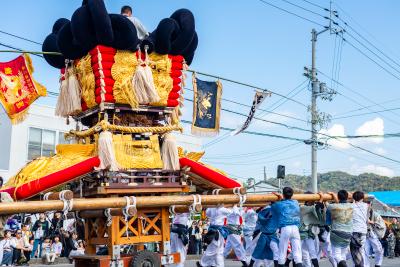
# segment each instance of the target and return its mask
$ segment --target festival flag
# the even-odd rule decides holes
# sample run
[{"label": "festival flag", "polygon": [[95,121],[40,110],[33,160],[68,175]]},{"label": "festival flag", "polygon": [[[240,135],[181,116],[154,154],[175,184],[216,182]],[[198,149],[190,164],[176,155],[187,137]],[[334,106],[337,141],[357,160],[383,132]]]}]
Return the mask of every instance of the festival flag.
[{"label": "festival flag", "polygon": [[254,116],[256,111],[266,97],[272,95],[267,91],[256,91],[253,101],[253,103],[249,114],[244,124],[240,127],[233,131],[231,135],[236,135],[242,132],[248,128]]},{"label": "festival flag", "polygon": [[26,53],[9,62],[0,62],[0,102],[11,120],[13,124],[21,122],[25,119],[29,106],[40,96],[45,96],[47,93],[46,88],[35,81],[32,76],[33,71],[33,67],[31,59]]},{"label": "festival flag", "polygon": [[221,105],[222,89],[222,85],[220,81],[213,82],[203,81],[196,78],[194,73],[192,78],[193,82],[194,97],[193,106],[193,117],[191,130],[192,134],[200,136],[214,136],[219,133],[220,123],[220,113]]}]

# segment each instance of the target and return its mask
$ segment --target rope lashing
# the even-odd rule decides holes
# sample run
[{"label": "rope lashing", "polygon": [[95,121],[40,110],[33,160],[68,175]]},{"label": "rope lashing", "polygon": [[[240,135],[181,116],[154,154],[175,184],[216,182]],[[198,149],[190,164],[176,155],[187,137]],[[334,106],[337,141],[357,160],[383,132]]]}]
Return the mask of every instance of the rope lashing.
[{"label": "rope lashing", "polygon": [[234,194],[239,196],[239,208],[241,209],[243,208],[243,204],[245,203],[247,198],[246,194],[242,195],[240,191],[241,189],[240,187],[236,187],[232,189]]},{"label": "rope lashing", "polygon": [[176,214],[175,209],[175,205],[173,205],[169,207],[169,213],[173,216],[177,215]]},{"label": "rope lashing", "polygon": [[44,193],[43,200],[50,200],[48,199],[49,197],[52,193],[53,192],[51,192],[47,192],[45,195]]},{"label": "rope lashing", "polygon": [[219,195],[219,192],[222,190],[220,189],[215,189],[212,191],[212,195]]},{"label": "rope lashing", "polygon": [[108,227],[111,226],[112,222],[111,208],[108,208],[104,210],[104,215],[105,215],[107,219],[106,220],[106,224]]},{"label": "rope lashing", "polygon": [[189,210],[191,214],[194,214],[196,210],[196,206],[199,205],[201,205],[201,195],[197,194],[193,194],[195,195],[192,195],[193,199],[193,201],[192,205],[189,206]]}]

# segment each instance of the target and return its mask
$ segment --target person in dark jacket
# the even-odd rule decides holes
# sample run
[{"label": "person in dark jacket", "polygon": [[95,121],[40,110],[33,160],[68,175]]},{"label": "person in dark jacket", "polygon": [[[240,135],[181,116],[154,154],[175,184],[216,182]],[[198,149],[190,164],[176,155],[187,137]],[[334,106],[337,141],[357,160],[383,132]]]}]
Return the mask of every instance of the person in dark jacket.
[{"label": "person in dark jacket", "polygon": [[55,212],[54,215],[53,219],[51,220],[50,235],[53,236],[59,236],[61,235],[61,231],[63,227],[63,225],[64,219],[63,221],[61,212]]},{"label": "person in dark jacket", "polygon": [[201,230],[200,228],[195,221],[194,221],[188,231],[189,235],[189,241],[188,254],[197,255],[200,253],[199,248],[199,244],[201,241]]},{"label": "person in dark jacket", "polygon": [[32,232],[34,237],[34,243],[32,252],[31,257],[32,258],[34,257],[36,252],[39,246],[39,250],[38,255],[40,259],[41,257],[42,247],[41,245],[43,241],[44,237],[48,236],[49,230],[49,223],[46,219],[46,217],[44,213],[40,213],[39,216],[39,220],[37,220],[34,224],[32,228]]}]

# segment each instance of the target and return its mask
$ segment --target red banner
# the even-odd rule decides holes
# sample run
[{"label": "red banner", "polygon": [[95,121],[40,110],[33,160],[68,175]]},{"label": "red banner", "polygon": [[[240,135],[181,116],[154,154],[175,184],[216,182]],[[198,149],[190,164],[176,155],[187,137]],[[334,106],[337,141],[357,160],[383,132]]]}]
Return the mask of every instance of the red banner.
[{"label": "red banner", "polygon": [[28,55],[22,55],[11,61],[7,62],[0,62],[0,102],[13,123],[21,122],[25,117],[29,107],[39,96],[46,95],[46,89],[34,80],[32,76],[33,69],[31,60]]}]

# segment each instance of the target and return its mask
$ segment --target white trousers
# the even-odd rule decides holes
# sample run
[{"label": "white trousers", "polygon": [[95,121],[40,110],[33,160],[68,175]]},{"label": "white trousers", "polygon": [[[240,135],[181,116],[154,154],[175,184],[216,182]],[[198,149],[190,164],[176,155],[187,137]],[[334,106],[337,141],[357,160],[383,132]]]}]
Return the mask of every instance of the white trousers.
[{"label": "white trousers", "polygon": [[254,249],[252,246],[252,244],[253,236],[251,235],[245,235],[244,237],[245,247],[246,257],[249,259],[251,256]]},{"label": "white trousers", "polygon": [[337,263],[333,256],[331,244],[330,239],[330,232],[326,231],[322,234],[323,239],[324,237],[325,242],[321,242],[319,248],[319,255],[318,259],[320,259],[321,253],[323,252],[330,262],[332,266],[333,267],[337,267]]},{"label": "white trousers", "polygon": [[377,265],[381,266],[382,264],[384,252],[382,245],[378,238],[374,237],[368,237],[366,240],[364,247],[364,251],[365,255],[364,260],[364,265],[365,267],[369,267],[370,265],[370,260],[369,260],[371,249],[372,248],[374,254],[375,260],[375,265]]},{"label": "white trousers", "polygon": [[274,241],[271,241],[270,244],[270,248],[273,253],[273,260],[260,260],[254,259],[254,267],[259,267],[263,265],[264,267],[268,267],[273,266],[273,261],[275,260],[277,261],[279,257],[279,248],[278,244]]},{"label": "white trousers", "polygon": [[179,238],[177,233],[170,232],[170,236],[171,252],[174,253],[179,253],[180,255],[180,263],[176,264],[169,265],[169,266],[174,267],[184,267],[184,263],[186,258],[187,251],[185,246],[183,244],[181,239]]},{"label": "white trousers", "polygon": [[344,247],[334,246],[332,243],[332,253],[334,258],[337,263],[339,263],[339,262],[347,259],[347,256],[349,252],[349,246]]},{"label": "white trousers", "polygon": [[220,233],[219,240],[214,240],[208,245],[206,250],[203,254],[200,261],[200,265],[204,267],[208,267],[212,266],[219,267],[224,267],[224,258],[223,254],[224,250],[224,239]]},{"label": "white trousers", "polygon": [[235,234],[231,234],[227,236],[224,252],[224,256],[225,258],[228,256],[232,249],[233,249],[234,252],[239,261],[247,261],[246,252],[241,241],[241,237],[239,235]]},{"label": "white trousers", "polygon": [[288,244],[290,240],[291,244],[293,258],[295,262],[296,263],[302,263],[301,241],[298,227],[294,225],[289,225],[291,226],[286,226],[281,228],[281,232],[279,240],[279,264],[284,264],[286,260],[287,254]]}]

